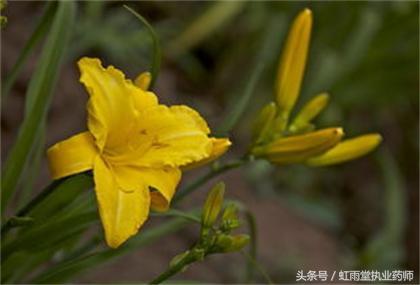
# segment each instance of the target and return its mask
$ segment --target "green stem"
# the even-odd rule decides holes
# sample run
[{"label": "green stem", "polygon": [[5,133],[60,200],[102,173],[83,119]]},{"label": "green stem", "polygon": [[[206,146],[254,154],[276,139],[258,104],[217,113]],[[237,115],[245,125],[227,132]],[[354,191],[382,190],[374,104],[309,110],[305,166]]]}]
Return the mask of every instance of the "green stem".
[{"label": "green stem", "polygon": [[241,255],[242,254],[247,258],[250,263],[251,264],[256,268],[263,277],[267,283],[268,284],[274,284],[271,279],[267,273],[264,269],[265,268],[261,267],[251,255],[244,251],[241,251]]},{"label": "green stem", "polygon": [[[255,260],[257,259],[257,233],[256,222],[255,217],[251,211],[247,210],[246,209],[245,216],[248,226],[251,239],[249,250],[249,254],[252,259]],[[246,281],[247,283],[251,281],[253,279],[254,275],[254,267],[252,262],[248,260],[247,264],[247,268],[246,273],[247,271]]]},{"label": "green stem", "polygon": [[149,284],[159,284],[163,282],[176,274],[184,269],[185,267],[194,262],[197,261],[197,258],[193,252],[194,251],[192,251],[174,265],[169,267],[167,270],[162,273],[157,277],[150,282]]},{"label": "green stem", "polygon": [[245,164],[248,160],[249,159],[241,159],[239,160],[230,162],[218,167],[214,168],[213,168],[207,173],[200,177],[190,184],[185,187],[186,188],[181,189],[173,199],[173,203],[177,203],[199,187],[201,186],[213,178],[232,169],[238,168],[239,167]]}]

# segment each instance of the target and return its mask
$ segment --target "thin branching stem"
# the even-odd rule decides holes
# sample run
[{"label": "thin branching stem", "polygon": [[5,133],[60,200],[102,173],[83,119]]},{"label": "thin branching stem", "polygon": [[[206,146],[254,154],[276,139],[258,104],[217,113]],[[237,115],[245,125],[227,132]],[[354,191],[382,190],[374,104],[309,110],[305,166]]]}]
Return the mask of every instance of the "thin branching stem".
[{"label": "thin branching stem", "polygon": [[179,191],[173,200],[173,204],[178,202],[207,182],[211,179],[232,169],[238,168],[239,167],[245,164],[248,160],[246,159],[239,159],[241,160],[237,160],[229,162],[221,166],[213,168],[205,174],[197,179],[187,186]]}]

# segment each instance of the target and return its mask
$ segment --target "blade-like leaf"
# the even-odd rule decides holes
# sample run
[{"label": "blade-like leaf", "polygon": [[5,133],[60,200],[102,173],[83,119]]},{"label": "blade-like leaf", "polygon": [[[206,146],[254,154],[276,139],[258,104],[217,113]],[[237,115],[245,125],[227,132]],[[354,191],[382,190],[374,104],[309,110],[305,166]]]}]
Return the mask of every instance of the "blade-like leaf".
[{"label": "blade-like leaf", "polygon": [[28,250],[35,251],[47,248],[52,244],[60,242],[65,237],[78,233],[86,228],[93,223],[98,221],[96,210],[91,212],[86,212],[61,219],[54,220],[44,225],[37,227],[33,230],[27,231],[19,235],[14,239],[2,245],[2,261],[5,261],[13,253],[23,250]]},{"label": "blade-like leaf", "polygon": [[1,207],[3,213],[10,198],[14,192],[29,153],[39,130],[39,127],[46,115],[51,97],[53,88],[55,84],[60,66],[69,40],[75,13],[75,3],[70,1],[60,2],[47,40],[40,58],[38,66],[30,83],[27,93],[27,98],[32,101],[26,104],[29,109],[20,128],[17,139],[6,161],[2,177],[2,196]]},{"label": "blade-like leaf", "polygon": [[23,67],[27,59],[37,44],[45,35],[50,25],[52,20],[57,6],[55,2],[48,2],[46,9],[35,29],[31,36],[26,43],[12,69],[8,75],[2,83],[2,97],[3,101],[6,98]]},{"label": "blade-like leaf", "polygon": [[151,79],[150,88],[153,88],[154,85],[156,80],[159,73],[161,61],[161,50],[159,38],[153,28],[146,19],[139,14],[131,8],[126,5],[123,6],[129,11],[138,19],[144,24],[147,29],[147,30],[151,37],[153,45],[153,52],[151,68]]},{"label": "blade-like leaf", "polygon": [[32,280],[31,284],[46,284],[61,283],[83,272],[88,270],[97,265],[102,264],[127,253],[132,252],[140,247],[145,246],[157,240],[161,237],[170,234],[179,230],[189,223],[183,218],[177,218],[156,227],[145,231],[130,240],[124,245],[117,249],[108,249],[98,252],[86,255],[79,258],[61,263],[58,264],[41,273]]}]

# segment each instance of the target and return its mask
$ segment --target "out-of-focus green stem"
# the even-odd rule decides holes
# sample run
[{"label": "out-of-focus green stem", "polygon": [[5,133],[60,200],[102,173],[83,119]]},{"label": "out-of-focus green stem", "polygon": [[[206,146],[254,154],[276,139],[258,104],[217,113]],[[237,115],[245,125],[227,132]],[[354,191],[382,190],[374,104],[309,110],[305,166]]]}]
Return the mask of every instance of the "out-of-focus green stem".
[{"label": "out-of-focus green stem", "polygon": [[187,266],[192,263],[198,260],[198,257],[194,254],[193,250],[186,255],[179,261],[174,265],[169,267],[169,268],[149,283],[150,284],[159,284],[163,282],[176,274],[181,271]]},{"label": "out-of-focus green stem", "polygon": [[233,161],[225,164],[221,166],[213,168],[207,173],[200,177],[184,188],[179,191],[175,196],[172,203],[176,203],[183,199],[186,196],[207,182],[211,179],[232,169],[238,168],[239,167],[245,164],[248,160],[249,159],[241,159],[239,160]]},{"label": "out-of-focus green stem", "polygon": [[[257,231],[255,218],[252,212],[246,209],[245,214],[246,220],[248,224],[249,232],[250,238],[251,236],[251,241],[249,247],[249,254],[251,258],[255,261],[256,261],[257,257]],[[248,259],[246,274],[247,272],[246,281],[247,283],[251,281],[254,275],[254,267],[253,263],[249,260]]]}]

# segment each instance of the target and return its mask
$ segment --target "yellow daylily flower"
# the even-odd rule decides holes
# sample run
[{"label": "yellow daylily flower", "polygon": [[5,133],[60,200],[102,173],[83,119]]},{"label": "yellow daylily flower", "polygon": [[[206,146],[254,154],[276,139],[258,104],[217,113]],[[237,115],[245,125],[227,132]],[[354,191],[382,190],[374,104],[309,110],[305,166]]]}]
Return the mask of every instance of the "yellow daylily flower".
[{"label": "yellow daylily flower", "polygon": [[381,135],[377,134],[367,134],[343,141],[337,145],[321,155],[313,157],[307,160],[306,163],[311,166],[324,166],[342,163],[365,155],[375,149],[379,144],[382,140]]},{"label": "yellow daylily flower", "polygon": [[[52,178],[57,179],[92,169],[98,206],[107,244],[111,247],[116,248],[137,232],[147,218],[150,208],[163,211],[168,208],[181,177],[181,167],[215,159],[226,151],[231,142],[227,139],[216,139],[209,136],[210,131],[204,119],[194,110],[186,106],[167,106],[159,104],[155,94],[147,90],[151,78],[149,73],[141,74],[134,83],[126,78],[122,72],[112,66],[104,68],[99,59],[85,57],[78,61],[78,65],[81,72],[80,82],[84,84],[89,94],[87,131],[76,135],[53,146],[47,152]],[[224,147],[222,152],[220,146]]]},{"label": "yellow daylily flower", "polygon": [[304,73],[309,46],[312,24],[312,12],[308,9],[304,9],[295,19],[288,34],[284,50],[281,57],[276,80],[276,104],[270,103],[263,108],[255,121],[253,132],[253,142],[250,153],[256,157],[266,159],[273,163],[278,164],[304,163],[311,166],[320,166],[338,163],[359,157],[366,154],[378,146],[380,139],[378,134],[363,136],[340,143],[344,133],[341,128],[330,128],[317,131],[312,121],[326,106],[329,100],[329,96],[326,92],[316,96],[305,105],[289,124],[289,118],[298,98]]}]

